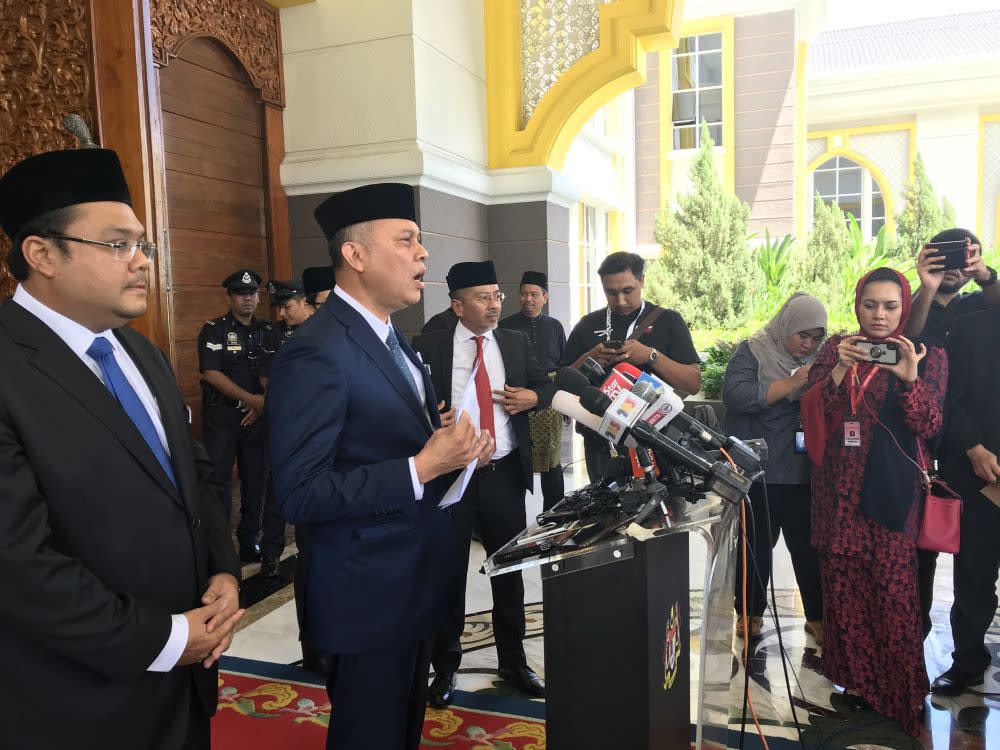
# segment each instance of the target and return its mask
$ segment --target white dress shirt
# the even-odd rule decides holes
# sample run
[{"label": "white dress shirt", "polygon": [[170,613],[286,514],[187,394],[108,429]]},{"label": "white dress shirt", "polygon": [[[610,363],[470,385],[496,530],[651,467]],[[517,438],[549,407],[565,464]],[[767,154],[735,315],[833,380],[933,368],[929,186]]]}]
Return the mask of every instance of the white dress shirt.
[{"label": "white dress shirt", "polygon": [[[144,378],[111,329],[96,334],[73,320],[51,309],[33,297],[23,286],[18,285],[12,300],[32,314],[51,329],[95,375],[103,383],[103,375],[97,362],[86,353],[96,337],[103,337],[111,343],[116,361],[129,383],[135,391],[150,417],[165,451],[170,453],[157,402]],[[187,619],[184,615],[171,615],[171,633],[163,649],[146,671],[167,672],[173,668],[182,655],[188,639],[189,631]]]},{"label": "white dress shirt", "polygon": [[[472,374],[472,369],[478,349],[474,334],[459,321],[456,326],[453,342],[452,385],[451,402],[453,406],[460,404],[466,387]],[[491,391],[503,390],[506,380],[506,373],[503,359],[495,338],[494,329],[483,333],[483,356],[489,378]],[[518,446],[510,417],[499,403],[493,402],[493,413],[496,447],[493,460],[502,459]]]},{"label": "white dress shirt", "polygon": [[[362,316],[372,329],[376,336],[388,350],[389,349],[386,339],[391,329],[391,323],[389,319],[381,320],[339,286],[335,286],[333,292]],[[426,413],[427,405],[422,372],[404,353],[404,358],[417,386],[420,402]],[[414,458],[410,457],[408,461],[415,501],[423,500],[424,485],[420,483],[416,471]]]}]

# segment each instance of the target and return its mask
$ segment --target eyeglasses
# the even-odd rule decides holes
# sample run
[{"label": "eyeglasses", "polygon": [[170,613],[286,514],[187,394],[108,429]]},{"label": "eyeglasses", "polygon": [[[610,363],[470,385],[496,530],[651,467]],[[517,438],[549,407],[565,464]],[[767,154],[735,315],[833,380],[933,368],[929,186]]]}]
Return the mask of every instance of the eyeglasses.
[{"label": "eyeglasses", "polygon": [[133,259],[137,251],[141,251],[147,259],[153,259],[157,251],[157,246],[153,243],[142,241],[134,241],[118,240],[110,242],[98,241],[77,237],[52,234],[48,234],[43,236],[50,239],[78,242],[105,247],[113,249],[115,260],[129,262]]},{"label": "eyeglasses", "polygon": [[500,291],[492,294],[485,293],[477,295],[472,298],[481,304],[488,304],[493,301],[501,303],[506,299],[506,295]]}]

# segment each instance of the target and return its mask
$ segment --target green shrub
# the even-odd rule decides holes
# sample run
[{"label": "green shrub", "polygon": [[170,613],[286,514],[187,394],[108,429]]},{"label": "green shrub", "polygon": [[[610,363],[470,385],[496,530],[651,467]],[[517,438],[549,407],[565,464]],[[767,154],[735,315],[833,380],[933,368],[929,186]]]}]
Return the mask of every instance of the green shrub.
[{"label": "green shrub", "polygon": [[703,397],[707,399],[720,399],[724,377],[729,362],[739,342],[718,340],[705,351],[705,358],[701,365],[701,389]]},{"label": "green shrub", "polygon": [[954,226],[955,222],[954,210],[946,197],[939,204],[933,187],[927,175],[922,158],[918,151],[914,165],[913,181],[907,185],[903,210],[896,217],[896,239],[888,249],[892,257],[909,259],[915,257],[925,242],[940,231]]},{"label": "green shrub", "polygon": [[665,210],[656,218],[654,234],[662,249],[660,257],[650,263],[646,283],[646,296],[654,302],[678,310],[689,324],[696,327],[730,327],[739,325],[752,311],[754,293],[761,287],[759,270],[747,242],[749,206],[726,192],[713,160],[713,143],[707,127],[703,123],[700,150],[691,167],[692,192],[680,197],[677,210]]}]

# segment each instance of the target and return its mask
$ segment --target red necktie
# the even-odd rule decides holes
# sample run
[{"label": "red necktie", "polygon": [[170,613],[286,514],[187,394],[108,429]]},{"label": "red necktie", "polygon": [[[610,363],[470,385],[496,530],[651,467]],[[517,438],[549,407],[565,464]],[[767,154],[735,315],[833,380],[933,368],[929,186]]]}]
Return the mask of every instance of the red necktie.
[{"label": "red necktie", "polygon": [[483,355],[484,335],[474,336],[477,346],[477,352],[473,365],[474,369],[478,361],[479,366],[475,376],[475,385],[480,417],[480,431],[486,430],[495,437],[495,430],[491,386]]}]

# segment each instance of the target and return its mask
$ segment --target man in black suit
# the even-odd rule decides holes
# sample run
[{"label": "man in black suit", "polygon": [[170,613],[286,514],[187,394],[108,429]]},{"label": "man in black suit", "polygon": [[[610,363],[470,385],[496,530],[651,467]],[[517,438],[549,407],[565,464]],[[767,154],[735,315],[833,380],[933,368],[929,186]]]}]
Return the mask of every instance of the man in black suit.
[{"label": "man in black suit", "polygon": [[942,477],[963,497],[960,550],[954,557],[954,601],[951,611],[951,623],[954,642],[953,665],[933,682],[931,689],[935,695],[958,696],[968,688],[983,685],[984,673],[991,665],[991,654],[984,642],[997,610],[996,582],[1000,567],[1000,400],[996,396],[997,373],[1000,369],[1000,307],[993,308],[963,316],[956,321],[948,336],[949,375],[944,438],[940,453]]},{"label": "man in black suit", "polygon": [[[458,320],[454,329],[417,336],[413,346],[429,367],[434,390],[444,401],[445,424],[451,418],[474,371],[481,430],[488,430],[496,440],[494,460],[474,475],[460,502],[453,508],[459,560],[457,573],[463,578],[444,627],[436,635],[432,655],[435,677],[429,690],[429,703],[437,709],[452,703],[461,655],[460,638],[465,621],[465,576],[473,527],[479,528],[487,554],[492,554],[526,527],[525,490],[532,491],[533,481],[528,411],[549,405],[555,388],[531,353],[528,337],[523,332],[496,328],[503,299],[492,261],[455,264],[446,276],[453,308]],[[522,644],[525,633],[523,579],[519,572],[490,578],[494,601],[493,622],[501,677],[531,696],[544,696],[544,683],[528,666]]]},{"label": "man in black suit", "polygon": [[222,513],[221,491],[206,452],[190,436],[184,403],[167,360],[146,338],[124,324],[145,313],[149,260],[157,248],[143,241],[144,230],[132,210],[124,176],[114,151],[96,149],[42,153],[20,162],[0,179],[0,225],[14,242],[7,262],[20,287],[0,309],[0,548],[0,665],[19,682],[0,702],[4,746],[49,748],[208,748],[210,743],[209,720],[217,705],[217,662],[242,614],[238,604],[238,563]]}]

